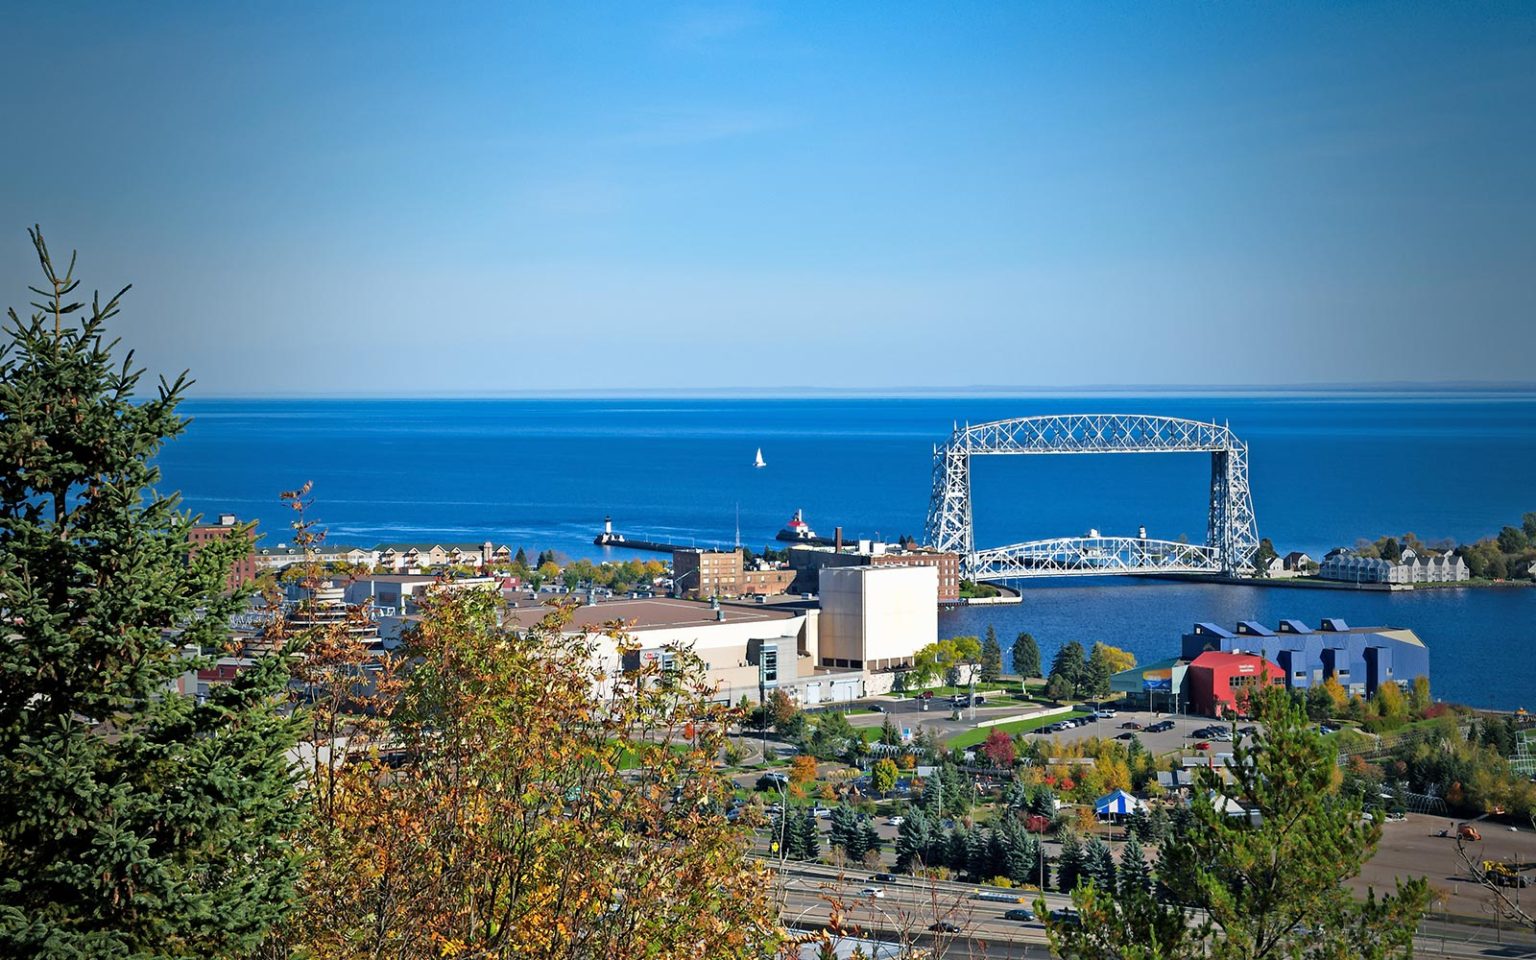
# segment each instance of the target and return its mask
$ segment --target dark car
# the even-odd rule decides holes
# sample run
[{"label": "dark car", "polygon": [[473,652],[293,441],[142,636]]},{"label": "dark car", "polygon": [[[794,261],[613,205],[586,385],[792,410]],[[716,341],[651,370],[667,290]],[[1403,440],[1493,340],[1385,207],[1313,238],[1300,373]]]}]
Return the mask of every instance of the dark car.
[{"label": "dark car", "polygon": [[1127,721],[1120,724],[1120,729],[1125,730],[1139,731],[1143,729],[1142,725],[1134,721]]},{"label": "dark car", "polygon": [[1115,739],[1125,741],[1136,740],[1137,734],[1133,732],[1125,732],[1116,736]]},{"label": "dark car", "polygon": [[873,875],[872,879],[875,881],[888,883],[897,882],[898,878],[896,875],[885,873],[878,873]]},{"label": "dark car", "polygon": [[787,786],[789,781],[787,775],[780,773],[772,772],[764,774],[757,779],[755,786],[756,790],[762,791],[771,790],[779,790]]},{"label": "dark car", "polygon": [[930,932],[949,933],[960,933],[960,928],[956,925],[947,921],[937,921],[927,927]]},{"label": "dark car", "polygon": [[1240,736],[1254,736],[1258,733],[1258,729],[1254,726],[1244,726],[1237,731]]}]

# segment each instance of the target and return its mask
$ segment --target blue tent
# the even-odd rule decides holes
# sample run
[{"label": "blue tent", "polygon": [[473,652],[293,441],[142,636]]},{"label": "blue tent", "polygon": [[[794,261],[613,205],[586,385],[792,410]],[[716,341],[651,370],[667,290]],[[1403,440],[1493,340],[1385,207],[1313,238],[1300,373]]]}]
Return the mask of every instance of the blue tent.
[{"label": "blue tent", "polygon": [[1105,817],[1126,816],[1138,810],[1144,809],[1144,803],[1125,791],[1117,789],[1095,801],[1095,812],[1101,818]]}]

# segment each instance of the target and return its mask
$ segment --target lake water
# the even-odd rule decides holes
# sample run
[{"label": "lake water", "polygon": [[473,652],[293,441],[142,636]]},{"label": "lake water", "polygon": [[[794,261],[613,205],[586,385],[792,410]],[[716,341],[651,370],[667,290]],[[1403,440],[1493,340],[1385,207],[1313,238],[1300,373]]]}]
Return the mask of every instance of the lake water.
[{"label": "lake water", "polygon": [[[1413,531],[1425,540],[1486,536],[1536,507],[1536,395],[1428,395],[940,398],[191,401],[183,409],[195,422],[160,458],[167,488],[180,489],[189,507],[206,515],[225,510],[260,521],[268,543],[284,542],[290,517],[276,498],[280,491],[314,480],[315,516],[336,543],[482,539],[594,558],[630,555],[591,545],[606,513],[626,535],[705,545],[743,542],[760,549],[798,507],[824,536],[840,523],[849,537],[921,536],[930,485],[933,444],[945,439],[953,424],[1049,413],[1129,412],[1225,421],[1250,445],[1251,480],[1259,528],[1282,551],[1321,552],[1359,537]],[[1489,706],[1519,705],[1536,682],[1536,590],[1463,590],[1391,595],[1117,581],[1028,588],[1021,606],[946,612],[940,624],[946,634],[977,632],[991,621],[1006,640],[1023,628],[1035,633],[1047,658],[1061,642],[1102,640],[1132,649],[1144,662],[1175,651],[1179,634],[1197,620],[1342,617],[1352,622],[1412,627],[1431,644],[1436,691],[1447,698]],[[1209,467],[1204,456],[1150,454],[1134,456],[981,458],[972,469],[978,545],[1087,532],[1132,533],[1143,524],[1153,538],[1203,540]],[[759,446],[768,466],[751,466]]]}]

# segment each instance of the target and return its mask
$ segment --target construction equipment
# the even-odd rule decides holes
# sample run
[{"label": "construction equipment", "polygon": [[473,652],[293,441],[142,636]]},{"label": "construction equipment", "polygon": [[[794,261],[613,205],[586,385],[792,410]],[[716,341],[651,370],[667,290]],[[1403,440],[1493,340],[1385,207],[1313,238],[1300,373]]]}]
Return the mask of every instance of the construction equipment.
[{"label": "construction equipment", "polygon": [[1485,878],[1496,886],[1513,887],[1527,887],[1531,881],[1519,872],[1525,865],[1494,860],[1483,860],[1481,866]]},{"label": "construction equipment", "polygon": [[1458,839],[1476,842],[1482,839],[1480,832],[1470,823],[1464,823],[1457,826],[1457,835]]}]

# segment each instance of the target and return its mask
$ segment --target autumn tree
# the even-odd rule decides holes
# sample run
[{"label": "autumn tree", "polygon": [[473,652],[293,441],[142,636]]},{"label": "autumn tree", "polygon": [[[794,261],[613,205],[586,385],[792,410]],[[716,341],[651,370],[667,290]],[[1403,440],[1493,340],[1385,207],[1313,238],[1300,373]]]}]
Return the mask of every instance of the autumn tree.
[{"label": "autumn tree", "polygon": [[899,776],[899,771],[894,761],[888,758],[883,758],[875,763],[871,771],[871,784],[876,793],[882,796],[888,795],[894,789]]},{"label": "autumn tree", "polygon": [[286,752],[297,739],[293,724],[277,712],[288,674],[281,658],[263,657],[200,703],[177,680],[230,644],[229,618],[245,605],[247,590],[229,590],[229,568],[249,546],[245,529],[190,550],[187,517],[174,495],[161,495],[155,458],[186,426],[177,409],[190,383],[184,375],[140,395],[141,371],[106,330],[124,294],[77,303],[73,259],[61,275],[36,229],[31,237],[44,277],[28,320],[10,310],[0,351],[0,589],[6,620],[0,635],[0,956],[33,958],[202,957],[246,952],[288,913],[297,863],[287,839],[300,814]]},{"label": "autumn tree", "polygon": [[1006,768],[1011,767],[1016,758],[1017,751],[1012,737],[1003,730],[994,729],[982,744],[982,752],[995,766]]},{"label": "autumn tree", "polygon": [[817,775],[817,757],[805,754],[794,756],[791,762],[789,777],[791,783],[802,784],[809,783],[815,780]]},{"label": "autumn tree", "polygon": [[435,592],[424,601],[421,622],[407,637],[398,688],[381,701],[369,738],[329,743],[334,789],[303,839],[310,852],[303,880],[304,912],[287,930],[292,949],[312,958],[465,956],[595,958],[757,956],[777,938],[765,875],[748,858],[749,828],[729,823],[722,814],[731,786],[714,768],[733,711],[713,703],[702,663],[687,649],[674,649],[667,672],[654,663],[623,671],[615,666],[639,647],[616,626],[597,636],[570,629],[568,607],[523,630],[500,626],[501,599],[489,590]]}]

